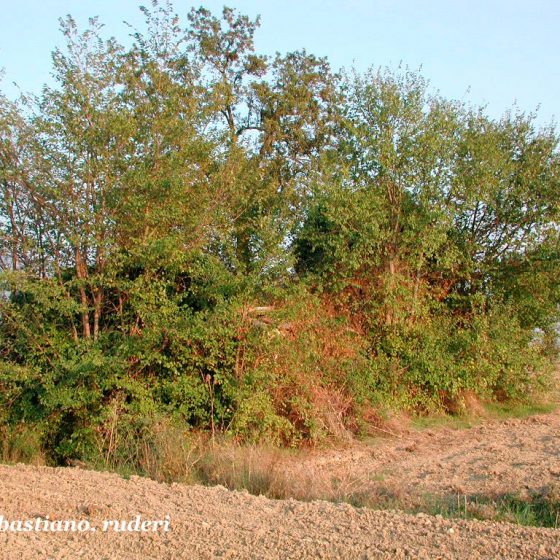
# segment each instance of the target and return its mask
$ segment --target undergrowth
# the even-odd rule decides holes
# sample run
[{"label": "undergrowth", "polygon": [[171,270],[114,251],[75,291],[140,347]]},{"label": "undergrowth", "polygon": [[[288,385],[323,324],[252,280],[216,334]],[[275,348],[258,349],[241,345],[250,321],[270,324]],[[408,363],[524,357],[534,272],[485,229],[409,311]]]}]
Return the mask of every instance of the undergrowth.
[{"label": "undergrowth", "polygon": [[[222,485],[232,490],[243,491],[276,499],[295,499],[303,501],[323,500],[336,503],[347,503],[356,507],[397,510],[413,514],[428,514],[454,519],[476,519],[508,522],[522,525],[558,528],[560,519],[560,487],[553,485],[540,491],[524,495],[508,494],[491,496],[487,495],[409,495],[384,486],[385,472],[355,477],[351,472],[342,476],[333,476],[327,472],[302,469],[301,465],[309,456],[309,450],[280,447],[272,445],[239,443],[233,439],[220,436],[214,438],[204,432],[187,432],[178,425],[161,418],[139,425],[127,424],[126,428],[117,424],[112,425],[110,434],[103,434],[97,440],[101,447],[84,461],[69,461],[68,465],[116,472],[125,477],[135,474],[164,482],[181,482],[191,484]],[[1,433],[1,462],[10,463],[22,462],[40,465],[48,463],[40,444],[39,434],[31,428],[21,428],[10,433],[4,428]],[[531,408],[513,409],[516,414],[548,411],[552,405],[536,405]],[[442,418],[431,423],[425,423],[423,427],[431,427]],[[512,409],[501,408],[501,415]],[[470,418],[475,423],[481,418]],[[468,423],[466,416],[462,421]]]}]

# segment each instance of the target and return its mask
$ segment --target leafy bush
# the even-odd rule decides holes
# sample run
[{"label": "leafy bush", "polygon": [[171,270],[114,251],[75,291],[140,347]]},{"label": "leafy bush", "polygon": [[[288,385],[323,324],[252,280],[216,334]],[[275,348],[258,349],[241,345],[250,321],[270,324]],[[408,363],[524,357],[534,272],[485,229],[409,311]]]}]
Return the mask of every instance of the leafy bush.
[{"label": "leafy bush", "polygon": [[191,11],[184,26],[169,3],[155,1],[142,11],[147,23],[127,48],[102,36],[102,26],[94,19],[83,33],[70,16],[61,25],[67,45],[53,54],[55,85],[15,103],[0,95],[0,429],[5,457],[32,459],[35,455],[58,465],[85,459],[108,468],[133,469],[167,479],[180,470],[169,449],[186,458],[191,450],[178,444],[187,432],[224,433],[239,441],[293,446],[349,438],[387,405],[423,414],[435,411],[454,412],[465,393],[497,401],[530,399],[543,385],[558,353],[555,327],[560,317],[559,139],[554,128],[536,129],[534,115],[508,114],[496,121],[480,111],[432,94],[424,77],[409,71],[372,70],[349,76],[332,74],[328,61],[300,51],[268,59],[255,53],[253,39],[258,22],[225,7],[220,19],[203,8]]}]

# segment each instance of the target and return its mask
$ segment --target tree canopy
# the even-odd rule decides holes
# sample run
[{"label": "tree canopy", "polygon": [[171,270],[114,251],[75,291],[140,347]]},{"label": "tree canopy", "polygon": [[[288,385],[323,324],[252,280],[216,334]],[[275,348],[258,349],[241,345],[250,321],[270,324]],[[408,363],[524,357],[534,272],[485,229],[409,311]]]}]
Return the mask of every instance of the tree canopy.
[{"label": "tree canopy", "polygon": [[360,431],[370,414],[388,404],[420,413],[436,410],[456,411],[467,393],[490,399],[526,399],[540,387],[555,358],[560,296],[560,140],[554,127],[538,128],[535,115],[511,111],[496,121],[481,109],[440,97],[420,74],[403,68],[344,73],[332,72],[327,60],[302,51],[267,57],[255,52],[254,35],[260,23],[227,7],[219,17],[200,7],[181,20],[170,3],[154,1],[142,9],[146,25],[133,31],[128,46],[104,37],[101,23],[93,18],[82,32],[70,16],[60,21],[67,47],[52,54],[54,85],[14,102],[0,95],[0,223],[2,300],[0,304],[0,424],[11,433],[31,424],[40,432],[41,444],[57,462],[112,451],[108,423],[139,439],[156,419],[167,418],[189,429],[221,430],[246,439],[266,438],[291,445],[347,430]]}]

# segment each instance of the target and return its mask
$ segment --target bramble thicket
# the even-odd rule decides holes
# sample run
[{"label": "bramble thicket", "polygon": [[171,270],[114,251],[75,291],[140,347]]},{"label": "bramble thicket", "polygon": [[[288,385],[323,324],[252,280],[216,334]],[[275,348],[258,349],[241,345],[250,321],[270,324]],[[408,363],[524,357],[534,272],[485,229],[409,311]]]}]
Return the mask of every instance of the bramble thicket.
[{"label": "bramble thicket", "polygon": [[545,385],[555,359],[560,296],[560,161],[556,129],[537,126],[535,115],[514,111],[494,120],[481,108],[441,98],[419,73],[404,68],[334,73],[326,60],[300,50],[267,58],[254,52],[253,37],[259,23],[226,7],[219,17],[200,7],[180,21],[170,4],[154,1],[144,12],[145,28],[132,30],[125,46],[104,35],[97,19],[82,33],[70,16],[61,21],[67,47],[52,54],[54,85],[14,101],[0,96],[1,275],[0,332],[0,441],[24,458],[38,447],[56,465],[75,460],[110,462],[120,454],[131,458],[166,432],[181,440],[191,432],[224,433],[239,440],[293,446],[366,431],[389,410],[460,413],[467,396],[489,401],[528,400]]}]

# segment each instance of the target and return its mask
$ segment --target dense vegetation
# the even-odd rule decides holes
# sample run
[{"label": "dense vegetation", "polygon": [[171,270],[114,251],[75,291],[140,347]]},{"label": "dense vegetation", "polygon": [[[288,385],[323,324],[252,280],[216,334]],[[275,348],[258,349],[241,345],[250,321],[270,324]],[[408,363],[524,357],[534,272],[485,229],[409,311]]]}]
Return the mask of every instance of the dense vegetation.
[{"label": "dense vegetation", "polygon": [[253,36],[259,23],[226,8],[219,18],[201,7],[181,22],[169,4],[155,2],[144,11],[146,27],[132,32],[128,47],[104,37],[96,19],[81,33],[70,16],[61,22],[68,48],[52,53],[56,87],[45,86],[39,96],[27,95],[15,102],[0,96],[0,176],[2,295],[0,311],[0,427],[5,447],[37,443],[53,462],[114,456],[154,444],[162,430],[227,432],[242,440],[265,440],[291,445],[364,430],[388,408],[424,413],[434,411],[460,412],[466,394],[490,400],[527,399],[543,384],[555,356],[555,332],[560,300],[560,159],[556,129],[536,127],[535,116],[513,112],[496,121],[478,109],[434,95],[421,75],[404,69],[334,74],[326,60],[301,51],[269,58],[254,53]]}]

